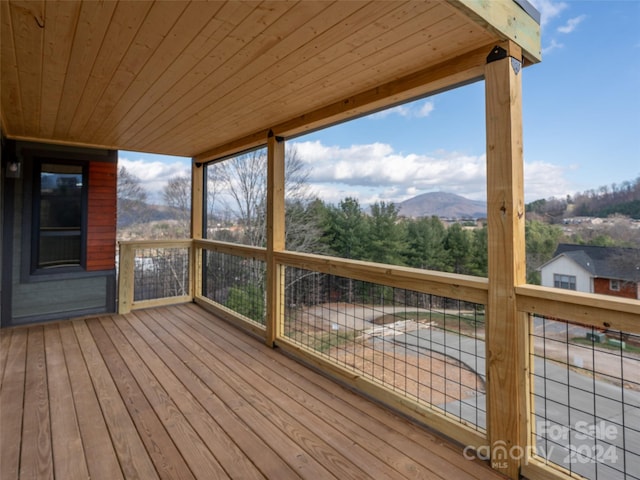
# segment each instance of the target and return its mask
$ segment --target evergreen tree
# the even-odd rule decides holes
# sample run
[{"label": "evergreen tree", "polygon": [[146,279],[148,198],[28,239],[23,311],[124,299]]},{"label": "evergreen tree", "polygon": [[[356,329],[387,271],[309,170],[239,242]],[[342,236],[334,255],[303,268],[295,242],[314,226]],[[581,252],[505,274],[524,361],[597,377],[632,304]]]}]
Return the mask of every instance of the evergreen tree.
[{"label": "evergreen tree", "polygon": [[394,203],[376,202],[371,207],[371,216],[368,220],[369,224],[369,233],[367,251],[364,259],[376,262],[397,265],[404,265],[404,260],[402,253],[404,250],[404,235],[403,226],[398,223],[398,209]]},{"label": "evergreen tree", "polygon": [[406,226],[407,248],[405,253],[406,263],[410,266],[417,268],[439,271],[449,271],[449,261],[448,254],[445,248],[446,228],[437,216],[433,216],[429,218],[422,218],[408,221]]},{"label": "evergreen tree", "polygon": [[326,234],[330,248],[336,256],[351,259],[363,259],[367,256],[365,245],[368,233],[366,220],[357,199],[348,197],[341,201],[338,207],[330,207],[328,214],[328,222]]},{"label": "evergreen tree", "polygon": [[487,226],[485,225],[481,228],[477,228],[472,231],[471,239],[472,251],[469,260],[468,273],[475,276],[486,277],[488,276],[488,233]]},{"label": "evergreen tree", "polygon": [[462,274],[469,273],[469,262],[471,247],[471,241],[468,233],[460,224],[456,223],[448,227],[445,243],[445,247],[448,251],[451,261],[450,266],[452,272]]}]

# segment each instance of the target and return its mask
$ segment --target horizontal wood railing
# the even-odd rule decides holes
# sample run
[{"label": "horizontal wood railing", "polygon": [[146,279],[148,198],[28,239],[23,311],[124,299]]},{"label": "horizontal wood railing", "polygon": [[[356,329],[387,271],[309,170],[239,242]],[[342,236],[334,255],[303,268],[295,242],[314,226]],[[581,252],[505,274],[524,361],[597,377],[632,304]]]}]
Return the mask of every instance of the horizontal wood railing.
[{"label": "horizontal wood railing", "polygon": [[[118,284],[118,312],[123,314],[135,309],[174,304],[187,302],[192,300],[194,295],[194,256],[192,250],[193,240],[165,240],[127,241],[119,241]],[[135,300],[136,251],[147,249],[151,250],[172,249],[189,249],[189,254],[187,280],[188,286],[185,293],[181,295],[164,296],[147,300]]]},{"label": "horizontal wood railing", "polygon": [[245,259],[262,261],[266,263],[266,249],[261,247],[250,246],[225,242],[202,239],[195,239],[193,242],[194,247],[195,269],[195,286],[194,302],[214,314],[228,321],[240,326],[246,330],[262,338],[265,338],[265,327],[229,308],[208,298],[203,290],[203,279],[204,271],[203,260],[205,251],[215,252]]},{"label": "horizontal wood railing", "polygon": [[640,301],[636,300],[598,294],[592,294],[532,285],[516,286],[516,298],[519,311],[550,317],[555,317],[585,326],[591,326],[597,329],[619,330],[631,333],[640,334]]},{"label": "horizontal wood railing", "polygon": [[[640,335],[640,301],[636,300],[532,285],[516,286],[516,302],[518,310],[526,314],[531,345],[536,340],[544,344],[539,348],[545,349],[547,340],[538,333],[534,333],[533,319],[566,326],[567,331],[566,340],[552,338],[548,341],[554,348],[563,347],[565,359],[555,358],[553,354],[532,352],[528,365],[529,385],[533,390],[536,378],[546,373],[535,373],[534,358],[543,359],[550,358],[557,369],[563,369],[566,375],[560,383],[572,383],[568,381],[569,375],[580,376],[577,372],[584,371],[585,378],[607,378],[624,392],[632,382],[638,389],[637,376],[630,382],[623,377],[622,364],[626,362],[640,367],[640,359],[623,353],[623,348],[612,351],[593,342],[586,345],[574,344],[569,337],[569,329],[579,327],[582,332],[607,332],[612,336]],[[569,465],[562,465],[536,455],[535,425],[536,409],[533,398],[546,398],[546,386],[539,392],[529,392],[532,399],[526,414],[530,421],[530,437],[521,471],[526,478],[553,479],[582,477],[579,472],[569,470],[568,467],[576,468],[576,464],[611,460],[604,456],[598,457],[600,451],[607,451],[607,439],[598,438],[600,450],[589,449],[589,435],[573,432],[578,437],[577,444],[572,447],[595,453],[595,460],[588,457],[571,456],[575,451],[570,450],[565,459],[569,458]],[[636,446],[627,445],[615,446],[617,438],[611,442],[611,449],[623,449],[618,454],[620,461],[617,474],[625,478],[635,467],[627,466],[624,458],[628,451],[637,450],[630,454],[638,459],[640,454]],[[631,426],[628,422],[637,422],[622,415],[621,423],[607,424],[620,439],[625,435],[624,430],[631,427],[637,432],[638,426]],[[596,408],[598,401],[595,387],[589,387],[594,390],[581,392],[584,396],[593,395],[593,417],[601,419],[594,428],[601,428],[605,421],[609,422],[609,418],[600,414]],[[555,418],[551,423],[556,432],[567,429],[569,437],[563,441],[571,445],[571,431],[576,427],[569,421],[570,413],[561,425]],[[576,366],[570,353],[572,349],[587,352],[591,365],[582,365],[582,359]],[[608,368],[596,362],[596,355],[616,357],[615,365]],[[622,410],[636,410],[625,403],[625,394],[620,392],[620,398],[616,400],[607,398],[609,402],[618,402]],[[567,402],[566,409],[576,408],[573,421],[586,413]],[[597,473],[598,466],[592,467],[597,478],[607,477]],[[550,403],[562,402],[562,398],[550,398]],[[552,379],[551,383],[559,381]]]},{"label": "horizontal wood railing", "polygon": [[[213,251],[232,256],[267,262],[267,251],[263,248],[209,240],[182,240],[172,241],[120,242],[119,308],[122,313],[134,308],[187,301],[193,301],[261,337],[265,337],[265,327],[251,322],[222,304],[218,304],[202,294],[202,279],[204,274],[203,255],[205,251]],[[344,259],[312,254],[285,251],[272,253],[277,265],[352,279],[388,287],[408,290],[487,306],[489,279]],[[518,311],[528,314],[521,318],[530,320],[535,316],[556,319],[583,327],[640,334],[640,303],[636,300],[568,291],[531,285],[522,285],[515,288],[515,298]],[[347,370],[284,335],[278,335],[274,344],[335,377],[417,419],[470,447],[481,449],[491,435],[440,414],[438,408],[426,409],[417,402],[399,395],[391,389]],[[184,296],[141,301],[133,301],[135,257],[136,249],[190,248],[190,280],[189,293]],[[542,478],[568,478],[567,472],[560,465],[556,466],[531,457],[522,468],[523,473]],[[490,359],[491,346],[487,338],[487,363]],[[525,417],[530,418],[532,411],[522,412]],[[531,341],[523,338],[523,343]]]},{"label": "horizontal wood railing", "polygon": [[485,278],[441,272],[422,270],[412,268],[339,258],[313,254],[289,252],[280,252],[273,254],[280,265],[294,267],[376,283],[391,287],[410,289],[416,291],[485,305],[487,301],[488,282]]}]

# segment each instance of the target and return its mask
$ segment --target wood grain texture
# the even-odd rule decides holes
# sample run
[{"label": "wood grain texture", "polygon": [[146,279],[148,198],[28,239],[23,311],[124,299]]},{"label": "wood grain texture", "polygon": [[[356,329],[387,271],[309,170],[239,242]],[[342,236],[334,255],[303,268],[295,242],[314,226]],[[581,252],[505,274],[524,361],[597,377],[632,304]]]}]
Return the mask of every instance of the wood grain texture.
[{"label": "wood grain texture", "polygon": [[89,167],[88,192],[87,248],[86,271],[110,270],[115,268],[116,243],[116,231],[117,213],[116,209],[117,199],[117,162],[90,162]]},{"label": "wood grain texture", "polygon": [[[526,282],[526,276],[522,120],[522,74],[514,68],[511,55],[516,59],[520,58],[519,48],[507,43],[505,58],[487,64],[485,78],[487,157],[488,270],[489,284],[486,324],[487,376],[487,430],[492,448],[502,445],[508,450],[515,446],[525,448],[528,443],[526,403],[528,398],[528,334],[527,315],[517,311],[515,287]],[[509,455],[505,462],[497,462],[496,467],[511,478],[519,478],[520,460]]]},{"label": "wood grain texture", "polygon": [[[264,137],[271,127],[313,114],[317,126],[337,120],[317,117],[332,112],[327,107],[472,51],[479,46],[521,40],[532,63],[539,60],[539,28],[514,1],[490,2],[475,0],[426,1],[383,0],[283,2],[279,1],[157,2],[142,0],[127,2],[34,1],[6,0],[0,9],[2,28],[2,69],[1,117],[6,134],[11,138],[44,142],[171,154],[194,157],[241,139]],[[384,95],[373,108],[392,105],[400,99]],[[359,113],[350,109],[341,116],[342,121]],[[445,87],[452,87],[458,79],[452,77]]]},{"label": "wood grain texture", "polygon": [[[51,427],[51,414],[49,406],[48,383],[44,345],[44,327],[31,327],[28,332],[26,372],[25,376],[23,421],[22,428],[22,447],[20,453],[20,478],[41,478],[45,479],[54,477],[52,450]],[[30,444],[30,448],[23,447]]]},{"label": "wood grain texture", "polygon": [[45,333],[45,346],[49,392],[49,407],[51,414],[51,431],[52,439],[64,439],[64,441],[52,441],[55,478],[89,478],[89,472],[77,419],[76,410],[60,334],[57,328],[46,328]]},{"label": "wood grain texture", "polygon": [[266,286],[267,290],[266,295],[267,310],[266,319],[266,335],[265,340],[267,345],[273,345],[276,338],[283,334],[283,321],[282,300],[284,293],[284,269],[277,263],[274,254],[285,249],[285,140],[270,134],[267,146],[267,189],[266,193],[267,201],[266,221],[267,255],[266,263],[267,273]]},{"label": "wood grain texture", "polygon": [[464,460],[459,447],[448,445],[446,441],[314,372],[192,304],[143,310],[122,316],[112,315],[2,332],[1,345],[9,346],[0,397],[1,479],[38,478],[152,479],[156,478],[241,479],[420,478],[442,480],[501,478],[484,464]]},{"label": "wood grain texture", "polygon": [[[14,480],[19,477],[20,455],[20,441],[15,440],[22,437],[24,405],[26,364],[27,354],[27,338],[28,332],[25,328],[20,330],[8,331],[2,331],[2,346],[6,351],[6,362],[0,393],[0,475],[2,479]],[[11,342],[7,345],[6,339]]]}]

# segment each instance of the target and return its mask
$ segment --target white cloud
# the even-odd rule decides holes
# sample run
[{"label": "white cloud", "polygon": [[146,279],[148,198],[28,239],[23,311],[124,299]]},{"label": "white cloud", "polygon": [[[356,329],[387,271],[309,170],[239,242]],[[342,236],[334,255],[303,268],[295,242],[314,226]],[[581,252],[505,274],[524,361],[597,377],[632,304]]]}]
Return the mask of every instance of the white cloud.
[{"label": "white cloud", "polygon": [[561,12],[565,10],[568,6],[568,4],[564,2],[559,2],[551,0],[530,0],[530,3],[540,12],[541,16],[541,27],[544,28],[550,21],[559,16]]},{"label": "white cloud", "polygon": [[364,197],[390,201],[401,201],[417,194],[435,190],[447,191],[460,194],[469,198],[482,199],[485,195],[485,178],[486,164],[484,155],[477,156],[460,154],[456,152],[437,152],[431,155],[405,154],[395,152],[390,145],[381,143],[354,145],[348,147],[328,146],[316,142],[295,142],[299,156],[313,168],[309,179],[314,189],[323,198],[329,197],[326,187],[330,186],[334,190],[339,189],[340,193],[338,200],[348,195],[355,196],[365,203]]},{"label": "white cloud", "polygon": [[582,15],[569,19],[566,24],[557,28],[558,32],[566,34],[572,33],[577,27],[580,23],[586,19],[586,15]]},{"label": "white cloud", "polygon": [[371,115],[371,118],[382,119],[392,115],[396,115],[407,118],[421,118],[426,117],[434,110],[435,106],[432,101],[424,101],[422,102],[414,102],[401,105],[377,112]]},{"label": "white cloud", "polygon": [[554,50],[564,48],[564,44],[558,42],[554,39],[552,39],[550,43],[545,47],[541,50],[543,54],[547,54]]},{"label": "white cloud", "polygon": [[418,116],[421,117],[425,117],[429,115],[434,109],[435,107],[433,103],[434,102],[426,101],[420,108],[418,112]]},{"label": "white cloud", "polygon": [[[486,155],[467,155],[456,152],[438,151],[428,155],[396,153],[391,145],[380,143],[353,145],[346,147],[324,145],[319,141],[296,142],[296,147],[301,159],[309,164],[312,170],[309,179],[312,189],[323,200],[334,204],[348,196],[357,198],[363,206],[378,201],[391,201],[397,203],[425,192],[440,191],[455,193],[474,200],[486,200]],[[544,161],[525,164],[525,193],[527,202],[552,196],[562,197],[571,192],[570,183],[564,178],[565,168]]]},{"label": "white cloud", "polygon": [[[347,146],[325,145],[319,141],[294,142],[299,156],[311,169],[309,180],[310,186],[315,195],[327,202],[334,204],[349,196],[357,198],[363,207],[378,201],[399,202],[426,192],[439,191],[455,193],[474,200],[486,200],[486,158],[484,154],[472,155],[441,150],[426,155],[422,154],[396,152],[391,145],[380,142]],[[163,189],[170,178],[179,175],[190,175],[189,159],[181,160],[131,159],[121,156],[118,163],[140,179],[152,202],[161,202]],[[550,163],[538,161],[524,164],[526,202],[553,196],[563,197],[574,190],[565,178],[567,168]]]},{"label": "white cloud", "polygon": [[147,192],[152,202],[160,201],[162,197],[162,191],[170,178],[181,175],[191,176],[189,165],[184,162],[176,161],[171,163],[167,163],[156,160],[151,161],[140,159],[136,160],[120,157],[118,160],[118,166],[124,166],[128,172],[140,178],[143,187]]},{"label": "white cloud", "polygon": [[570,182],[565,179],[566,168],[561,166],[546,162],[537,161],[529,163],[525,162],[524,168],[525,188],[525,197],[527,202],[533,201],[539,199],[546,199],[552,197],[564,198],[568,194],[572,193],[572,188]]}]

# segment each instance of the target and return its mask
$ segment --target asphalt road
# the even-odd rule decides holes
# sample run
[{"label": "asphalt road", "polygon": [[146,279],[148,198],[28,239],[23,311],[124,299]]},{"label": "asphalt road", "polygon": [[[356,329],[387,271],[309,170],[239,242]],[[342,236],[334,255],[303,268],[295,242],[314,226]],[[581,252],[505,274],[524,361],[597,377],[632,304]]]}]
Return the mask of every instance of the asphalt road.
[{"label": "asphalt road", "polygon": [[[616,480],[640,479],[640,392],[626,388],[586,375],[578,370],[554,361],[536,357],[534,365],[534,396],[536,443],[536,454],[585,477]],[[448,356],[463,363],[485,380],[486,356],[484,341],[435,328],[419,330],[394,337],[393,341],[414,348],[419,352],[431,350]],[[450,414],[460,418],[482,429],[486,429],[486,399],[484,393],[476,396],[438,406]]]}]

